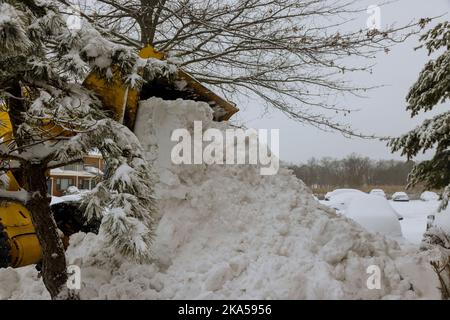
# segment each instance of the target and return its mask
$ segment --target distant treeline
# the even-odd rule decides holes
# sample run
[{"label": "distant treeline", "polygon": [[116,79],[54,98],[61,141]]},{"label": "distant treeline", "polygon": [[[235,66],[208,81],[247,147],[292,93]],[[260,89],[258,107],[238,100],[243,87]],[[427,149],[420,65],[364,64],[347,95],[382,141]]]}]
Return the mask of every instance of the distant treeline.
[{"label": "distant treeline", "polygon": [[406,185],[408,176],[414,165],[414,161],[378,160],[374,160],[367,157],[363,157],[355,154],[352,154],[342,160],[326,157],[320,159],[312,158],[304,164],[290,166],[298,178],[302,180],[309,186],[313,188],[319,188],[344,187],[357,188],[368,185],[375,186],[399,186]]}]

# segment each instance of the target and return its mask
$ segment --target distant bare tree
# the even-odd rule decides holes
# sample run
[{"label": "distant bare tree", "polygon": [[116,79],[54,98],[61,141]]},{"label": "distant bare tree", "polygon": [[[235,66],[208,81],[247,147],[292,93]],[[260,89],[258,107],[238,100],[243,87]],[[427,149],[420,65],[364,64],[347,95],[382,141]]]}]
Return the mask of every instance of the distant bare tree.
[{"label": "distant bare tree", "polygon": [[343,174],[341,175],[347,179],[348,185],[355,186],[361,186],[367,183],[369,175],[369,171],[371,164],[370,159],[366,157],[362,157],[355,154],[352,154],[342,160]]},{"label": "distant bare tree", "polygon": [[[188,71],[200,81],[220,91],[228,98],[244,95],[260,102],[262,106],[278,109],[291,118],[320,128],[338,130],[347,135],[355,135],[351,127],[335,120],[336,114],[348,114],[353,108],[335,103],[335,95],[350,93],[359,94],[368,89],[353,85],[344,78],[345,72],[370,71],[366,58],[374,58],[376,53],[384,50],[388,52],[388,47],[404,40],[415,31],[412,26],[423,26],[429,19],[399,27],[389,27],[382,31],[368,30],[364,24],[360,29],[349,31],[346,23],[360,15],[368,16],[365,8],[358,7],[356,0],[113,0],[59,0],[61,4],[76,3],[85,17],[98,26],[115,34],[117,42],[139,48],[150,44],[160,51],[170,52],[171,56],[179,59],[181,67]],[[351,56],[364,58],[360,65],[348,61]]]},{"label": "distant bare tree", "polygon": [[408,175],[414,165],[413,161],[380,160],[376,161],[356,154],[352,154],[341,160],[325,157],[319,160],[313,158],[309,160],[304,164],[298,165],[291,165],[290,167],[294,172],[294,174],[308,185],[314,188],[325,188],[329,189],[339,187],[347,187],[358,188],[365,185],[380,186],[395,186],[406,185]]}]

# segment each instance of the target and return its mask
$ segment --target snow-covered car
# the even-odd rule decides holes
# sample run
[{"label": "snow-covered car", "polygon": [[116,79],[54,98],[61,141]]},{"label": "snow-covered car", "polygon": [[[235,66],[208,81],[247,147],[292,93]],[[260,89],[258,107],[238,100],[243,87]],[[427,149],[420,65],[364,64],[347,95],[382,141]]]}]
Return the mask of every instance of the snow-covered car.
[{"label": "snow-covered car", "polygon": [[372,232],[377,232],[386,235],[397,237],[402,235],[401,226],[399,222],[399,215],[392,207],[387,200],[379,196],[365,194],[363,195],[354,195],[345,212],[345,216],[355,221],[366,229]]},{"label": "snow-covered car", "polygon": [[347,193],[358,193],[363,194],[363,192],[359,190],[355,189],[336,189],[332,191],[327,193],[326,194],[324,198],[326,201],[330,201],[332,197],[338,196]]},{"label": "snow-covered car", "polygon": [[408,195],[404,192],[395,192],[392,196],[392,200],[395,201],[406,201],[406,202],[410,200]]},{"label": "snow-covered car", "polygon": [[330,198],[331,199],[326,202],[326,205],[334,209],[340,214],[344,214],[345,211],[348,205],[355,195],[363,194],[365,193],[348,192],[336,195]]},{"label": "snow-covered car", "polygon": [[423,201],[438,201],[440,197],[439,196],[437,193],[430,191],[425,191],[421,194],[420,199]]},{"label": "snow-covered car", "polygon": [[380,197],[386,198],[386,194],[385,193],[382,189],[373,189],[368,193],[371,195],[382,196]]}]

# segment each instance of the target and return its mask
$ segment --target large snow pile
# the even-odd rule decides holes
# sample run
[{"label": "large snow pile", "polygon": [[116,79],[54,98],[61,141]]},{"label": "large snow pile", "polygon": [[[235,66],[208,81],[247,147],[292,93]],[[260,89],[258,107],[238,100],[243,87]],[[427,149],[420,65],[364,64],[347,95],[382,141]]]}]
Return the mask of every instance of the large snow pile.
[{"label": "large snow pile", "polygon": [[[428,266],[427,255],[400,248],[396,241],[366,231],[350,219],[336,215],[334,211],[319,204],[304,184],[293,176],[290,171],[282,169],[275,176],[261,176],[258,167],[249,165],[171,165],[168,159],[172,143],[168,142],[172,130],[178,128],[192,129],[194,120],[203,120],[203,130],[213,126],[222,130],[228,128],[228,124],[212,122],[212,111],[207,104],[185,101],[170,102],[154,98],[141,103],[136,132],[148,153],[146,157],[155,164],[161,178],[157,190],[161,215],[154,244],[154,263],[138,266],[102,248],[102,235],[84,234],[80,233],[73,236],[67,254],[70,263],[81,266],[82,274],[81,298],[86,299],[263,299],[320,299],[439,298],[436,279]],[[1,298],[35,298],[48,297],[34,270],[27,268],[20,270],[0,270]],[[375,265],[381,269],[381,289],[367,289],[367,267]]]}]

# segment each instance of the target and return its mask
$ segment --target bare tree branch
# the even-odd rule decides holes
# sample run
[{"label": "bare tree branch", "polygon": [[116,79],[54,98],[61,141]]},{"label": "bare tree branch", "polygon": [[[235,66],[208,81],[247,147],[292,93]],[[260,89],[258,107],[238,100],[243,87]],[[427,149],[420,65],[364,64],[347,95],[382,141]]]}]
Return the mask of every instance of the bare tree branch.
[{"label": "bare tree branch", "polygon": [[[97,0],[83,12],[83,16],[98,25],[114,31],[117,41],[142,46],[152,44],[157,50],[169,52],[170,56],[180,59],[182,68],[212,88],[220,90],[229,99],[245,95],[266,103],[298,121],[310,123],[351,134],[352,129],[331,120],[335,112],[345,114],[354,108],[329,104],[329,96],[358,93],[371,88],[361,88],[345,81],[345,74],[351,72],[369,72],[373,63],[367,63],[368,59],[373,59],[379,52],[388,51],[390,46],[403,41],[423,27],[423,22],[419,21],[402,26],[390,26],[379,30],[367,30],[365,25],[356,30],[348,29],[347,24],[361,14],[367,15],[366,8],[361,6],[354,0],[135,0]],[[350,63],[349,57],[360,58],[361,64]],[[64,3],[70,0],[59,0]]]}]

